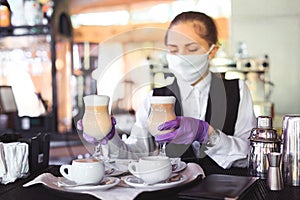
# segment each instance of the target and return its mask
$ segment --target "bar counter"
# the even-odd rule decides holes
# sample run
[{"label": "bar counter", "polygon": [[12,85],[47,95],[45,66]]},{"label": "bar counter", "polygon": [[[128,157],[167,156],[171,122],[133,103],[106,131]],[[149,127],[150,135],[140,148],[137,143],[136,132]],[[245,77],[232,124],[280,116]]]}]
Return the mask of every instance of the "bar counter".
[{"label": "bar counter", "polygon": [[[0,199],[7,200],[41,200],[39,199],[48,200],[55,200],[59,199],[62,200],[66,199],[85,200],[95,200],[98,199],[90,195],[59,191],[51,189],[39,184],[25,188],[22,187],[23,184],[33,179],[44,172],[49,172],[56,176],[60,176],[59,169],[60,166],[54,165],[55,166],[50,166],[43,170],[41,170],[31,174],[28,178],[18,180],[13,183],[5,185],[0,185]],[[282,191],[269,191],[266,180],[262,179],[257,179],[247,190],[243,192],[239,199],[260,200],[264,199],[269,200],[276,200],[285,199],[291,200],[300,198],[300,187],[287,186],[286,185]],[[189,199],[182,196],[181,193],[192,188],[197,190],[197,186],[201,185],[203,179],[199,178],[192,182],[182,186],[173,188],[151,192],[145,192],[139,195],[136,199]],[[235,168],[225,169],[209,164],[211,163],[206,164],[193,160],[193,162],[197,162],[203,169],[206,176],[213,174],[222,174],[243,176],[247,176],[248,173],[246,168]],[[202,199],[200,198],[192,198],[195,199]]]}]

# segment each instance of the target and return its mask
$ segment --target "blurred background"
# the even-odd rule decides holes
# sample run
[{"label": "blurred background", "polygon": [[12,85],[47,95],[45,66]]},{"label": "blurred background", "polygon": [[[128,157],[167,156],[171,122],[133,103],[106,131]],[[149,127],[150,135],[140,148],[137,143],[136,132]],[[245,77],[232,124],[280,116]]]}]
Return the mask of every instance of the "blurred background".
[{"label": "blurred background", "polygon": [[82,97],[89,94],[108,94],[111,98],[111,111],[117,119],[117,131],[125,138],[130,132],[131,127],[135,120],[135,111],[147,92],[154,87],[168,84],[172,79],[165,58],[164,35],[170,21],[179,13],[192,10],[204,12],[214,18],[218,27],[221,46],[216,58],[211,62],[211,71],[220,72],[228,79],[237,78],[244,79],[248,85],[253,99],[255,114],[272,116],[274,127],[280,130],[282,125],[282,115],[290,113],[300,113],[299,73],[300,31],[299,21],[300,17],[300,2],[296,0],[285,1],[257,0],[247,2],[234,0],[110,0],[8,0],[12,14],[10,27],[0,27],[0,134],[17,133],[31,137],[39,132],[46,132],[50,134],[50,164],[70,162],[71,158],[89,156],[89,147],[83,146],[75,127],[76,121],[82,117],[83,107]]}]

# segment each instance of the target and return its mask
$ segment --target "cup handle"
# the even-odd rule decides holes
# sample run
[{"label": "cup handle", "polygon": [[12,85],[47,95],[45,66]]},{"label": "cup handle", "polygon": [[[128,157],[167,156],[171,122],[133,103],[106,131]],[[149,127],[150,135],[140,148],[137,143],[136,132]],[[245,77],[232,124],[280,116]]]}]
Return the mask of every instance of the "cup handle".
[{"label": "cup handle", "polygon": [[[70,173],[71,167],[71,165],[63,165],[60,167],[60,171],[61,175],[70,180],[72,180]],[[66,171],[67,168],[67,173]]]},{"label": "cup handle", "polygon": [[136,164],[139,162],[132,162],[128,164],[128,169],[130,173],[138,177],[138,174],[136,170]]}]

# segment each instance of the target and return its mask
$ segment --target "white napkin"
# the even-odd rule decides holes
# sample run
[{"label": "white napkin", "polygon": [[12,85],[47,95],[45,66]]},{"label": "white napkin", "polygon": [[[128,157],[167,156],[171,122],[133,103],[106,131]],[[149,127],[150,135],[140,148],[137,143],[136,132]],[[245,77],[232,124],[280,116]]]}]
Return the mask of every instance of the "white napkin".
[{"label": "white napkin", "polygon": [[[136,197],[141,193],[147,191],[153,191],[158,189],[154,189],[148,188],[147,189],[141,188],[133,188],[128,186],[122,181],[115,187],[111,188],[107,190],[98,190],[82,191],[72,190],[72,192],[77,192],[82,193],[89,194],[103,200],[132,200]],[[61,177],[55,177],[51,174],[49,173],[45,173],[40,175],[33,180],[23,185],[23,187],[27,187],[36,184],[41,183],[49,187],[53,187],[51,188],[63,191],[69,191],[62,187],[58,187],[57,185],[53,185],[53,183],[58,183]],[[203,170],[198,164],[194,163],[188,163],[186,169],[180,173],[186,175],[187,179],[182,185],[190,182],[194,180],[200,175],[202,175],[204,179],[205,175]]]},{"label": "white napkin", "polygon": [[0,143],[0,182],[1,182],[3,177],[7,172],[5,159],[4,154],[4,150],[3,143]]},{"label": "white napkin", "polygon": [[[14,182],[16,179],[24,177],[28,175],[29,171],[29,163],[28,158],[29,150],[28,144],[19,142],[13,142],[11,143],[1,143],[0,152],[0,167],[1,171],[0,175],[1,183],[6,184],[12,182]],[[2,168],[4,169],[2,172]]]}]

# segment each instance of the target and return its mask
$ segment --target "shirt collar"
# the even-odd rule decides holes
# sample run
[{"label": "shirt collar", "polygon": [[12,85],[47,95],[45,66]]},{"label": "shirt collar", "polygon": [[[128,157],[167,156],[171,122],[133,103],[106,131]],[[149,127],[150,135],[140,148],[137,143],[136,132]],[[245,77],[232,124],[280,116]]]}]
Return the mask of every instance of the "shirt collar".
[{"label": "shirt collar", "polygon": [[204,90],[205,88],[209,88],[206,86],[209,86],[211,82],[212,78],[212,75],[210,71],[207,76],[201,81],[194,86],[196,88],[200,91]]},{"label": "shirt collar", "polygon": [[194,88],[200,91],[203,91],[203,89],[210,85],[212,77],[211,72],[209,72],[207,76],[201,81],[194,86],[192,86],[188,83],[179,79],[177,79],[178,86],[180,90],[180,93],[182,100],[187,99],[190,94],[193,90]]}]

